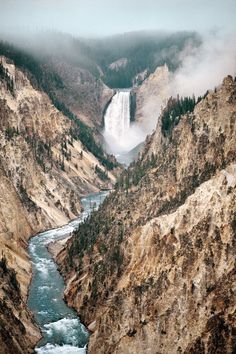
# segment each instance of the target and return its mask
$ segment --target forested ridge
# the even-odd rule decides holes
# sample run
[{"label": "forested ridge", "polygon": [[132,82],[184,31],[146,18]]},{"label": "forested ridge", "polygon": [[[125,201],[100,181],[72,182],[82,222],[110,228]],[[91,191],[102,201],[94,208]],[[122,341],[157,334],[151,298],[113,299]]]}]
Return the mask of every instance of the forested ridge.
[{"label": "forested ridge", "polygon": [[[183,50],[185,46],[190,44],[197,47],[200,45],[201,41],[200,36],[193,32],[181,32],[173,34],[154,32],[133,32],[121,35],[118,35],[110,38],[89,42],[88,44],[92,49],[92,53],[94,58],[102,69],[103,73],[102,79],[109,87],[116,88],[127,88],[132,87],[134,80],[137,75],[147,69],[148,74],[154,72],[157,67],[165,64],[166,63],[171,71],[175,71],[180,64],[180,60],[177,55]],[[116,69],[111,69],[108,65],[121,58],[127,58],[127,64]]]},{"label": "forested ridge", "polygon": [[[181,63],[179,54],[183,51],[186,46],[199,47],[201,43],[201,37],[195,32],[188,32],[186,31],[174,33],[150,32],[133,32],[97,39],[90,39],[76,38],[67,34],[57,32],[39,33],[38,38],[39,42],[42,43],[40,49],[37,45],[37,42],[28,40],[22,43],[22,47],[29,53],[33,53],[42,61],[59,58],[79,68],[89,71],[95,78],[100,79],[107,85],[112,88],[125,88],[132,87],[137,75],[146,70],[147,75],[155,71],[158,66],[162,66],[166,63],[170,71],[175,71]],[[27,65],[29,70],[34,71],[34,75],[40,74],[40,77],[43,77],[37,64],[33,63],[31,58],[26,63],[24,58],[24,66]],[[126,58],[126,65],[113,69],[109,65],[122,58]],[[55,73],[48,73],[51,79],[58,85],[62,84],[60,80]],[[16,59],[18,65],[22,64],[19,52]],[[8,47],[8,52],[12,50]]]}]

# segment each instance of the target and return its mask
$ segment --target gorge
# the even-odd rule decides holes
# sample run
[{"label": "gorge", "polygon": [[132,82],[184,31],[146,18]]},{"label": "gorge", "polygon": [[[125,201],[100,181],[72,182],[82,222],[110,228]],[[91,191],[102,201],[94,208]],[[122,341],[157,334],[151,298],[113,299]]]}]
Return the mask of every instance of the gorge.
[{"label": "gorge", "polygon": [[[5,56],[0,56],[0,144],[1,148],[0,163],[0,183],[1,187],[0,210],[0,276],[1,280],[0,293],[0,353],[31,353],[40,338],[40,331],[27,305],[28,290],[32,276],[31,262],[27,250],[29,237],[45,230],[65,225],[80,214],[82,210],[81,197],[90,193],[99,192],[100,188],[112,186],[116,180],[114,162],[103,151],[93,136],[90,128],[80,121],[72,120],[55,107],[46,92],[39,89],[32,77],[32,73],[17,66],[12,60]],[[34,63],[33,68],[37,68],[35,63],[29,55],[22,53],[23,61]],[[16,50],[11,49],[13,57],[19,55]],[[72,118],[73,114],[69,112],[62,106],[64,111]]]},{"label": "gorge", "polygon": [[30,287],[28,302],[29,308],[33,311],[35,318],[41,329],[43,337],[37,346],[36,353],[43,354],[56,354],[60,353],[67,354],[84,354],[88,338],[88,334],[86,330],[79,320],[74,311],[67,307],[62,298],[64,287],[63,281],[47,249],[48,245],[53,242],[65,242],[82,221],[86,219],[92,211],[96,210],[107,194],[107,192],[103,192],[96,194],[92,194],[86,197],[82,198],[83,212],[79,218],[72,221],[68,224],[60,228],[47,231],[32,238],[29,244],[29,252],[33,265],[33,278]]},{"label": "gorge", "polygon": [[171,354],[232,354],[236,349],[236,285],[235,281],[236,191],[236,79],[231,75],[217,77],[217,86],[210,86],[197,97],[189,93],[182,97],[180,84],[175,86],[180,77],[187,84],[183,72],[185,53],[189,51],[197,56],[201,40],[196,33],[183,32],[175,34],[152,33],[123,35],[109,39],[86,40],[60,33],[48,33],[36,36],[41,45],[30,39],[20,46],[0,41],[0,321],[0,354],[84,354]]},{"label": "gorge", "polygon": [[235,305],[236,301],[235,284],[235,197],[236,177],[235,173],[236,105],[236,82],[229,75],[217,90],[208,93],[205,98],[195,105],[193,112],[188,112],[172,124],[165,125],[165,119],[171,119],[173,106],[170,105],[169,116],[164,115],[160,117],[155,131],[146,143],[143,154],[137,162],[129,167],[120,178],[115,192],[107,198],[101,208],[86,221],[58,254],[57,259],[66,282],[65,298],[70,306],[76,308],[82,320],[93,331],[89,341],[88,353],[178,353],[233,353],[236,347],[235,334]]}]

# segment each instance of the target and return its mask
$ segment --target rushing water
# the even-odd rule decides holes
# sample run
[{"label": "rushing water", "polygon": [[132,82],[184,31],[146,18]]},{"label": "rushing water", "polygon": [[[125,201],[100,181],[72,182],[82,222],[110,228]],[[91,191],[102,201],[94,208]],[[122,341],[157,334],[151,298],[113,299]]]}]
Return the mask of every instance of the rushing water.
[{"label": "rushing water", "polygon": [[113,97],[111,102],[106,112],[104,119],[104,136],[107,143],[109,147],[113,153],[121,150],[125,148],[127,143],[127,134],[129,130],[130,126],[130,91],[118,91]]},{"label": "rushing water", "polygon": [[140,127],[138,123],[130,123],[130,90],[128,89],[126,90],[121,90],[117,91],[108,107],[104,117],[104,133],[103,133],[106,144],[107,152],[114,154],[119,162],[128,165],[133,159],[137,157],[139,151],[142,143],[145,139],[146,136],[144,131]]},{"label": "rushing water", "polygon": [[60,228],[50,230],[37,235],[30,240],[29,247],[29,251],[33,264],[33,277],[30,289],[28,303],[30,309],[34,312],[36,320],[41,329],[43,337],[35,350],[38,354],[84,354],[86,351],[86,344],[88,340],[88,334],[85,328],[80,322],[78,317],[72,309],[68,308],[63,299],[64,284],[63,279],[57,269],[56,265],[47,249],[47,245],[52,241],[59,240],[69,236],[74,229],[89,215],[92,210],[97,208],[101,202],[105,199],[107,192],[100,192],[102,193],[92,194],[86,197],[81,200],[84,210],[81,216],[68,224]]}]

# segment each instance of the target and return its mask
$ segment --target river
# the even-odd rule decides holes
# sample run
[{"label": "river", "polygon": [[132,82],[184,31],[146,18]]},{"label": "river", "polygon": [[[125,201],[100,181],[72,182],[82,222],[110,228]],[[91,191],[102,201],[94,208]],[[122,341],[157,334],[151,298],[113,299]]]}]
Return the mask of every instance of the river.
[{"label": "river", "polygon": [[41,329],[43,337],[38,344],[35,352],[39,354],[84,354],[86,351],[86,345],[88,341],[88,333],[80,321],[74,310],[69,308],[63,300],[64,284],[63,278],[58,271],[56,265],[47,249],[47,245],[51,242],[68,237],[73,230],[90,214],[92,210],[97,208],[103,201],[109,192],[101,192],[96,194],[91,194],[81,199],[84,210],[80,217],[72,221],[68,224],[62,227],[41,233],[32,238],[29,243],[29,252],[33,265],[33,276],[29,292],[28,305],[33,312],[35,316],[36,321]]}]

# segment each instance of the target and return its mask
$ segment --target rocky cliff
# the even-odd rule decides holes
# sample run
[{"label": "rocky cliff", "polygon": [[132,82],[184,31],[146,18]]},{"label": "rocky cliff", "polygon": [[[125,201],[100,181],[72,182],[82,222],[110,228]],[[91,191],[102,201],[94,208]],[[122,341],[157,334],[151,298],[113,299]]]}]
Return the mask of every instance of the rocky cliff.
[{"label": "rocky cliff", "polygon": [[54,87],[54,93],[58,99],[62,102],[78,117],[85,123],[90,126],[94,126],[101,129],[103,126],[103,114],[107,104],[115,92],[106,86],[101,79],[96,78],[93,74],[86,70],[70,63],[57,59],[59,60],[53,60],[46,65],[45,71],[49,67],[59,75],[63,82],[63,87],[59,88]]},{"label": "rocky cliff", "polygon": [[181,116],[173,127],[163,134],[163,117],[159,119],[156,130],[148,141],[142,158],[123,175],[115,192],[111,194],[99,211],[92,214],[90,218],[68,242],[66,248],[58,254],[57,259],[67,282],[65,297],[69,304],[76,308],[82,319],[92,332],[89,343],[88,353],[123,353],[159,353],[163,354],[176,353],[233,353],[236,349],[236,263],[235,259],[236,221],[236,84],[231,77],[227,77],[215,92],[210,93],[195,107],[194,111]]},{"label": "rocky cliff", "polygon": [[41,335],[40,334],[26,306],[27,293],[31,275],[31,265],[26,249],[29,236],[45,229],[65,224],[71,219],[76,217],[81,212],[80,197],[85,194],[98,191],[102,187],[113,184],[116,178],[84,146],[78,138],[80,132],[78,126],[54,107],[47,94],[34,88],[27,75],[16,67],[13,62],[5,57],[0,57],[0,64],[0,184],[1,188],[0,205],[0,333],[0,353],[30,353]]},{"label": "rocky cliff", "polygon": [[[35,230],[47,227],[61,225],[77,215],[80,211],[79,197],[84,194],[95,191],[109,182],[115,181],[114,176],[104,168],[98,160],[81,144],[76,135],[76,129],[72,122],[54,107],[46,94],[33,88],[30,82],[24,73],[15,67],[13,63],[2,57],[1,62],[13,84],[12,93],[7,87],[6,82],[2,81],[0,88],[1,98],[0,121],[1,134],[0,141],[2,154],[1,161],[6,174],[12,182],[25,206],[32,215],[32,224]],[[95,165],[107,174],[102,180],[95,170]]]},{"label": "rocky cliff", "polygon": [[136,97],[136,102],[135,121],[139,123],[144,131],[149,133],[155,126],[162,107],[164,107],[170,94],[169,90],[170,74],[167,65],[159,67],[144,80],[141,85],[134,88],[132,92]]},{"label": "rocky cliff", "polygon": [[1,164],[0,165],[0,185],[1,189],[0,204],[0,354],[17,353],[31,353],[35,343],[39,340],[40,336],[39,330],[33,320],[26,306],[27,293],[31,275],[31,264],[26,250],[28,237],[34,232],[28,219],[23,205],[13,185],[7,176]]}]

